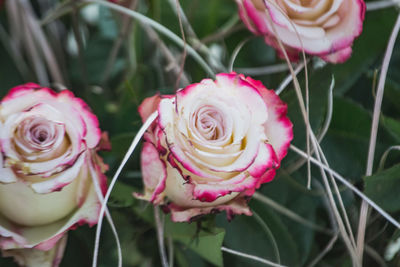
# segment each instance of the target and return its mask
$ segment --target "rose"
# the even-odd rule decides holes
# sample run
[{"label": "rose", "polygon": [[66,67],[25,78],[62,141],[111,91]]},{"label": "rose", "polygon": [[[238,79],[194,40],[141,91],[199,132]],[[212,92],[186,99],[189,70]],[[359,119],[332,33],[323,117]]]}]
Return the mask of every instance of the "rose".
[{"label": "rose", "polygon": [[142,173],[145,189],[143,194],[135,196],[164,206],[170,213],[173,221],[189,221],[199,215],[225,210],[229,219],[235,214],[251,215],[246,201],[260,185],[273,179],[282,159],[286,155],[292,136],[292,124],[286,115],[287,107],[274,92],[265,88],[262,83],[235,73],[217,75],[216,80],[205,79],[199,83],[190,85],[171,96],[155,96],[145,99],[138,109],[143,120],[147,119],[154,111],[158,110],[158,117],[145,135],[141,158]]},{"label": "rose", "polygon": [[30,83],[12,89],[3,99],[0,105],[0,142],[2,154],[0,158],[0,247],[4,255],[13,255],[21,265],[34,266],[45,266],[34,264],[44,255],[60,258],[60,245],[55,246],[68,230],[87,223],[91,226],[97,223],[100,207],[99,194],[104,193],[106,186],[106,179],[103,173],[106,167],[96,153],[101,137],[98,120],[85,103],[67,90],[56,93],[48,88],[42,88],[38,85]]},{"label": "rose", "polygon": [[298,54],[303,48],[306,53],[321,57],[323,60],[334,63],[341,63],[345,61],[350,57],[352,50],[351,46],[355,38],[361,34],[365,11],[365,5],[364,0],[268,0],[236,0],[239,8],[239,13],[241,18],[249,30],[258,35],[264,35],[266,43],[277,49],[279,55],[283,58],[283,54],[276,38],[280,39],[291,60],[298,60]]}]

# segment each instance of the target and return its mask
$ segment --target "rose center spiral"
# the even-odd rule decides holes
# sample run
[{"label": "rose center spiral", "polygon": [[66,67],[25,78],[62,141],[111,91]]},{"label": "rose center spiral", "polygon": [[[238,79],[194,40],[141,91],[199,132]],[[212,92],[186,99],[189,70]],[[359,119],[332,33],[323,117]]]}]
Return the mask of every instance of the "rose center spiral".
[{"label": "rose center spiral", "polygon": [[54,145],[59,139],[64,137],[64,129],[63,125],[54,121],[49,120],[43,117],[37,116],[34,116],[24,119],[21,124],[17,128],[16,132],[17,142],[20,146],[31,149],[38,150],[44,150]]},{"label": "rose center spiral", "polygon": [[215,141],[219,140],[225,136],[225,123],[224,118],[220,111],[216,108],[211,106],[203,106],[197,110],[195,117],[195,127],[199,135],[206,140]]},{"label": "rose center spiral", "polygon": [[45,128],[38,126],[31,129],[31,133],[33,137],[33,141],[39,144],[45,142],[49,135],[48,131]]}]

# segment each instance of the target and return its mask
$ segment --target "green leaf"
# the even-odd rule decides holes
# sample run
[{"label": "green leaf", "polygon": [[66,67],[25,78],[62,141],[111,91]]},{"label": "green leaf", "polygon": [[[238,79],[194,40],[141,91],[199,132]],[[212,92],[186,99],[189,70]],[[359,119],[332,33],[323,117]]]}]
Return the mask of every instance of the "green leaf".
[{"label": "green leaf", "polygon": [[397,82],[396,82],[388,77],[385,84],[384,101],[384,102],[389,101],[397,111],[398,112],[400,112],[400,102],[397,100],[400,99],[400,84]]},{"label": "green leaf", "polygon": [[168,219],[166,221],[165,232],[171,235],[173,239],[180,242],[186,246],[206,260],[213,264],[217,266],[223,266],[223,262],[222,253],[221,249],[225,234],[225,230],[221,228],[215,228],[207,229],[199,231],[196,224],[181,223],[174,223]]},{"label": "green leaf", "polygon": [[390,212],[400,211],[400,196],[399,192],[400,184],[400,163],[388,169],[377,173],[371,176],[365,177],[365,194],[373,200],[384,209]]},{"label": "green leaf", "polygon": [[361,76],[382,54],[386,46],[392,27],[392,26],[383,27],[380,25],[393,25],[395,21],[395,17],[394,15],[396,11],[393,9],[387,9],[385,10],[380,10],[372,12],[367,12],[366,15],[363,26],[363,31],[359,38],[355,40],[353,48],[353,53],[350,59],[345,64],[338,64],[333,67],[336,83],[335,93],[341,95],[342,95],[356,83]]},{"label": "green leaf", "polygon": [[139,217],[148,223],[152,225],[154,225],[154,221],[153,206],[150,202],[144,201],[139,201],[138,203],[141,205],[137,205],[133,206],[133,210],[136,214]]},{"label": "green leaf", "polygon": [[128,207],[133,205],[136,201],[137,200],[133,197],[132,193],[136,191],[137,189],[121,182],[115,184],[111,193],[110,200],[108,203],[109,206],[116,207]]},{"label": "green leaf", "polygon": [[[277,175],[273,181],[263,186],[259,192],[295,213],[306,220],[316,222],[316,211],[318,207],[322,202],[320,196],[311,194],[312,190],[307,190],[305,186],[306,182],[305,178],[307,174],[289,175],[281,170]],[[286,250],[285,247],[289,247],[286,243],[292,241],[294,242],[295,247],[293,247],[298,253],[298,258],[296,263],[299,265],[304,264],[310,253],[315,234],[313,229],[289,218],[274,210],[274,212],[281,222],[280,224],[286,229],[280,231],[287,231],[290,237],[290,239],[285,240],[285,243],[281,243],[284,239],[278,236],[276,238],[282,254],[286,258],[295,256],[286,254]],[[264,218],[265,222],[269,222],[271,225],[271,219],[269,218],[269,214],[273,210],[269,206],[256,200],[252,200],[251,207],[259,213]],[[295,185],[290,181],[294,180],[300,183]],[[299,188],[299,184],[304,185],[304,188]],[[324,224],[316,223],[321,226]],[[275,228],[274,234],[277,232]],[[284,195],[285,197],[279,196]],[[272,227],[274,226],[272,222]]]},{"label": "green leaf", "polygon": [[393,137],[399,142],[400,142],[400,122],[392,118],[384,116],[382,116],[382,123],[391,135]]},{"label": "green leaf", "polygon": [[[221,215],[216,217],[226,230],[225,244],[228,248],[260,257],[271,261],[276,262],[276,257],[273,245],[270,238],[265,232],[261,225],[257,222],[255,218],[243,215],[235,217],[231,222],[227,222],[225,216]],[[281,264],[289,266],[299,266],[299,254],[296,244],[286,226],[276,213],[264,205],[260,205],[253,200],[252,205],[271,231],[277,244],[281,260]],[[259,267],[266,266],[260,263],[225,253],[224,258],[225,266],[249,266]]]},{"label": "green leaf", "polygon": [[[310,122],[314,132],[318,133],[322,126],[326,116],[326,108],[328,101],[328,94],[332,79],[332,74],[330,68],[326,68],[320,69],[310,72],[309,93],[309,108],[310,112],[309,114]],[[306,129],[303,117],[299,105],[297,96],[294,90],[287,88],[282,94],[282,98],[288,105],[288,116],[293,124],[294,140],[291,142],[298,147],[305,148],[306,140]],[[303,91],[303,98],[305,88],[304,81],[299,81],[301,87]]]},{"label": "green leaf", "polygon": [[[327,135],[322,142],[322,146],[327,157],[328,161],[333,169],[340,170],[341,174],[348,178],[357,179],[363,175],[365,171],[371,127],[372,119],[370,113],[357,103],[345,98],[335,97],[333,104],[333,115],[331,124]],[[393,144],[393,138],[382,128],[380,128],[376,150],[377,155],[381,154],[388,147]]]},{"label": "green leaf", "polygon": [[356,135],[361,138],[369,138],[370,134],[371,121],[371,117],[369,113],[360,105],[348,99],[343,98],[335,97],[333,101],[334,106],[333,111],[333,116],[330,128],[331,129],[336,132],[346,133],[350,133]]}]

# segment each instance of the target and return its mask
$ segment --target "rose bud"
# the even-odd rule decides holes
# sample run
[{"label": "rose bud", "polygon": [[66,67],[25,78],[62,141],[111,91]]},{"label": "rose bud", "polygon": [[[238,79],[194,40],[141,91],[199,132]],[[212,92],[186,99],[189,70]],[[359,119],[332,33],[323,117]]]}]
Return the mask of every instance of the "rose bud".
[{"label": "rose bud", "polygon": [[[0,143],[1,147],[0,168],[0,248],[5,256],[13,256],[21,266],[57,266],[61,258],[65,240],[58,242],[71,229],[84,224],[91,226],[97,223],[101,204],[98,197],[106,191],[106,178],[103,174],[107,167],[96,153],[99,148],[101,134],[97,117],[92,113],[86,103],[75,97],[71,91],[65,90],[57,93],[48,88],[42,88],[38,85],[31,83],[13,88],[2,100],[0,106]],[[47,265],[42,262],[46,259]]]},{"label": "rose bud", "polygon": [[361,35],[366,6],[363,0],[301,0],[297,1],[289,0],[284,0],[280,1],[274,0],[236,0],[239,8],[239,15],[249,30],[255,34],[265,36],[265,42],[276,49],[280,57],[284,58],[277,39],[280,38],[290,60],[297,61],[299,57],[299,53],[304,48],[305,53],[317,56],[328,62],[335,63],[341,63],[345,61],[350,57],[352,50],[351,46],[355,38]]},{"label": "rose bud", "polygon": [[178,222],[189,221],[201,215],[225,210],[229,220],[235,214],[252,215],[246,202],[261,184],[271,181],[285,156],[293,136],[292,124],[286,115],[287,107],[273,91],[265,88],[262,83],[235,73],[217,75],[215,81],[207,79],[177,91],[176,95],[158,95],[145,99],[138,109],[144,122],[154,111],[158,110],[158,117],[145,134],[143,148],[141,154],[141,166],[145,189],[143,195],[135,194],[139,198],[164,206],[164,210],[170,211],[172,220]]}]

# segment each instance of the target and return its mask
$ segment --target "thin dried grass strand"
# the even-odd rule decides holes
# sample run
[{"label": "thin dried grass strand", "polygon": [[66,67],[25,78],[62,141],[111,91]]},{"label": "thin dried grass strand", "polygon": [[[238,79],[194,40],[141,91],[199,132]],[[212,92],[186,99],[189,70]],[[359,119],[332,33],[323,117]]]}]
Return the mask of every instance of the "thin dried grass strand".
[{"label": "thin dried grass strand", "polygon": [[[293,28],[296,34],[296,36],[300,43],[305,72],[305,99],[306,97],[305,106],[305,114],[302,115],[306,117],[305,122],[307,124],[306,131],[306,147],[308,155],[311,156],[310,140],[310,136],[311,126],[309,122],[309,91],[308,70],[306,57],[302,39],[299,34],[296,27],[292,21],[282,9],[280,6],[270,0],[264,0],[263,2],[266,8],[265,13],[266,13],[275,35],[278,42],[279,46],[285,57],[285,59],[290,67],[291,74],[293,72],[293,68],[288,57],[285,47],[284,47],[280,38],[278,34],[274,23],[269,13],[267,2],[276,7],[282,15],[286,17]],[[309,159],[307,159],[307,188],[311,190],[311,164]],[[294,75],[296,93],[298,96],[301,95],[301,92],[299,84],[297,80],[296,75]],[[301,98],[301,102],[304,104],[302,97]],[[296,89],[296,82],[298,87]]]},{"label": "thin dried grass strand", "polygon": [[[104,198],[99,184],[99,178],[97,173],[93,165],[93,163],[91,159],[91,156],[88,151],[87,161],[91,175],[92,181],[98,198],[101,204],[105,203],[104,202]],[[105,213],[107,220],[109,223],[117,245],[118,263],[118,267],[122,267],[122,252],[120,240],[114,223],[110,213],[109,212],[108,208],[105,208]]]},{"label": "thin dried grass strand", "polygon": [[[397,38],[400,27],[400,12],[394,26],[388,43],[383,61],[377,89],[377,93],[374,107],[373,116],[368,154],[366,172],[366,176],[370,176],[372,174],[377,136],[382,103],[383,99],[384,89],[387,73],[390,61],[393,51],[395,42]],[[368,215],[368,203],[363,201],[361,206],[358,230],[357,241],[357,250],[359,257],[361,263],[363,258],[364,243],[366,227],[366,223]]]},{"label": "thin dried grass strand", "polygon": [[[356,247],[356,245],[352,228],[348,217],[347,214],[343,201],[342,202],[340,191],[336,182],[335,181],[334,177],[328,172],[330,178],[334,188],[337,197],[339,201],[338,200],[344,219],[345,225],[349,234],[350,240],[353,246]],[[317,155],[320,153],[322,160],[322,161],[326,166],[330,167],[326,158],[318,142],[316,142],[319,152]],[[315,140],[315,136],[312,136],[313,140]]]},{"label": "thin dried grass strand", "polygon": [[[400,229],[400,223],[398,222],[373,201],[366,196],[359,190],[342,176],[332,169],[324,164],[319,160],[313,157],[310,158],[311,162],[330,173],[331,173],[333,177],[345,185],[352,191],[362,199],[364,200],[387,220],[397,228]],[[293,145],[292,146],[291,144],[290,149],[298,154],[303,157],[307,157],[307,154],[300,149]]]},{"label": "thin dried grass strand", "polygon": [[366,11],[373,11],[382,9],[387,8],[389,8],[395,6],[399,6],[400,2],[399,0],[387,0],[389,1],[381,0],[383,1],[367,2],[366,5]]},{"label": "thin dried grass strand", "polygon": [[157,235],[157,237],[161,261],[163,267],[169,267],[168,260],[166,254],[165,246],[164,241],[164,221],[165,220],[161,219],[160,212],[160,210],[158,206],[154,206],[154,217],[156,225]]},{"label": "thin dried grass strand", "polygon": [[187,44],[186,37],[183,24],[183,16],[186,20],[186,25],[187,21],[186,17],[184,14],[180,4],[179,0],[175,0],[176,6],[176,11],[178,19],[181,34],[183,42],[184,42],[182,55],[181,58],[181,62],[178,75],[176,81],[175,85],[175,89],[178,90],[182,75],[183,75],[185,63],[187,55]]},{"label": "thin dried grass strand", "polygon": [[333,246],[336,242],[338,238],[339,234],[339,232],[337,232],[331,239],[323,250],[318,255],[309,265],[306,266],[311,267],[312,267],[318,264],[325,256],[333,247]]},{"label": "thin dried grass strand", "polygon": [[278,246],[275,238],[272,232],[264,220],[253,210],[253,216],[255,219],[263,229],[267,235],[270,240],[272,244],[273,248],[277,263],[280,264],[281,264],[280,254]]},{"label": "thin dried grass strand", "polygon": [[190,38],[193,38],[198,39],[196,34],[191,25],[184,11],[179,3],[178,2],[178,6],[175,2],[179,0],[168,0],[169,3],[172,8],[177,15],[178,16],[180,16],[183,24]]},{"label": "thin dried grass strand", "polygon": [[276,267],[286,267],[285,265],[281,265],[268,260],[264,259],[260,257],[245,253],[230,249],[225,247],[221,247],[221,250],[228,253],[245,258],[251,259],[258,262],[263,263],[269,266]]},{"label": "thin dried grass strand", "polygon": [[169,267],[173,267],[174,265],[174,246],[173,239],[170,235],[167,237],[168,247],[168,251]]},{"label": "thin dried grass strand", "polygon": [[154,122],[158,115],[157,111],[150,115],[146,121],[139,130],[132,142],[121,163],[113,177],[107,191],[102,204],[100,212],[99,219],[97,224],[95,242],[93,257],[93,262],[92,267],[97,267],[97,262],[99,247],[100,237],[103,218],[108,200],[111,194],[113,188],[123,168],[129,159],[131,155],[140,141],[145,132],[150,126]]},{"label": "thin dried grass strand", "polygon": [[383,154],[380,161],[378,169],[378,171],[380,171],[384,169],[385,161],[386,163],[387,157],[388,157],[390,152],[395,150],[400,151],[400,145],[395,145],[397,146],[392,146],[387,149]]},{"label": "thin dried grass strand", "polygon": [[332,231],[318,225],[313,222],[306,219],[305,219],[296,213],[278,203],[264,195],[260,194],[262,193],[255,192],[252,197],[253,198],[267,205],[278,212],[288,217],[289,218],[315,230],[326,234],[332,234]]},{"label": "thin dried grass strand", "polygon": [[[322,141],[326,134],[330,126],[330,124],[332,119],[333,109],[333,91],[335,83],[334,78],[333,76],[332,78],[331,85],[330,85],[327,102],[327,112],[325,120],[324,119],[324,124],[321,130],[318,134],[317,139],[319,143]],[[301,158],[294,163],[286,170],[290,173],[292,173],[301,167],[305,162],[306,164],[307,160],[303,158]],[[315,153],[315,149],[314,148],[311,150],[311,154]]]},{"label": "thin dried grass strand", "polygon": [[48,69],[52,77],[54,82],[62,84],[66,84],[61,73],[60,68],[57,61],[52,48],[47,40],[45,35],[40,25],[39,21],[34,13],[31,3],[28,1],[21,1],[22,5],[25,11],[27,19],[29,23],[30,28],[34,38],[37,43],[37,48],[41,51],[48,66]]},{"label": "thin dried grass strand", "polygon": [[385,261],[377,251],[371,247],[367,245],[365,247],[365,252],[373,259],[379,264],[379,266],[383,267],[387,267],[387,265]]},{"label": "thin dried grass strand", "polygon": [[[281,50],[283,52],[291,73],[293,77],[293,81],[295,86],[295,91],[298,98],[303,117],[306,127],[310,128],[307,132],[308,134],[312,134],[312,143],[315,149],[318,160],[320,159],[317,142],[314,136],[308,119],[308,115],[307,110],[305,106],[299,83],[291,65],[288,56],[284,47],[281,41],[267,9],[267,1],[269,0],[264,0],[264,2],[266,9],[265,13],[268,19],[270,20],[275,36],[277,36],[277,40]],[[354,266],[359,266],[357,260],[357,256],[355,252],[355,249],[352,245],[344,224],[341,217],[336,205],[331,189],[325,173],[322,167],[320,170],[328,195],[331,204],[338,223],[339,228],[344,242],[351,256],[352,261]],[[302,44],[300,37],[296,29],[296,33],[298,38]],[[281,13],[286,16],[281,10],[280,7],[277,6]],[[337,199],[342,202],[340,194]],[[312,155],[308,154],[307,162]],[[307,136],[307,143],[309,140],[309,136]],[[348,216],[345,212],[343,216]],[[310,172],[308,172],[308,176],[310,177]],[[310,152],[308,148],[306,152]],[[274,3],[270,3],[272,4],[276,6]],[[304,58],[304,52],[303,55]]]},{"label": "thin dried grass strand", "polygon": [[[277,89],[275,91],[276,94],[279,95],[282,93],[293,80],[293,76],[291,72],[281,83]],[[294,70],[294,74],[297,75],[299,74],[302,69],[303,71],[303,69],[305,65],[302,61]]]},{"label": "thin dried grass strand", "polygon": [[[125,15],[123,18],[122,25],[121,29],[117,38],[114,42],[108,57],[105,69],[103,73],[103,77],[102,79],[103,83],[107,82],[110,76],[112,71],[112,67],[114,66],[116,60],[121,47],[124,41],[129,35],[131,31],[132,25],[132,20],[129,16]],[[138,0],[131,0],[131,2],[129,6],[130,9],[135,9],[138,3]]]},{"label": "thin dried grass strand", "polygon": [[319,134],[317,138],[319,143],[322,141],[326,134],[328,130],[331,123],[333,111],[333,90],[335,86],[335,80],[333,76],[332,77],[332,78],[328,94],[327,108],[327,112],[324,124],[320,133]]},{"label": "thin dried grass strand", "polygon": [[255,37],[248,37],[240,42],[235,48],[232,54],[230,61],[228,70],[230,71],[228,72],[232,72],[234,67],[234,63],[237,57],[241,50],[244,46],[246,44]]},{"label": "thin dried grass strand", "polygon": [[6,4],[10,22],[10,24],[16,24],[20,25],[20,28],[17,26],[14,27],[20,31],[10,33],[15,36],[16,43],[21,44],[25,49],[27,58],[32,66],[38,82],[42,85],[49,85],[49,78],[47,74],[46,69],[41,57],[35,44],[33,33],[31,32],[30,25],[28,18],[27,10],[20,1],[6,1]]},{"label": "thin dried grass strand", "polygon": [[[143,25],[143,27],[147,33],[149,38],[156,43],[159,47],[161,52],[168,62],[168,63],[166,68],[168,72],[169,70],[173,71],[174,75],[178,76],[178,75],[180,71],[180,66],[176,58],[161,39],[160,38],[155,30],[151,27],[147,25]],[[185,86],[189,85],[190,84],[190,80],[187,76],[185,72],[183,72],[181,78],[181,83]]]},{"label": "thin dried grass strand", "polygon": [[278,64],[260,67],[246,68],[235,68],[235,71],[239,73],[243,73],[244,74],[253,76],[262,75],[273,74],[287,71],[288,69],[288,67],[286,63],[280,63],[282,64]]}]

